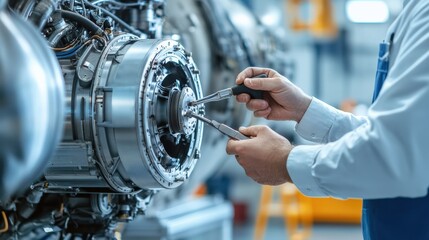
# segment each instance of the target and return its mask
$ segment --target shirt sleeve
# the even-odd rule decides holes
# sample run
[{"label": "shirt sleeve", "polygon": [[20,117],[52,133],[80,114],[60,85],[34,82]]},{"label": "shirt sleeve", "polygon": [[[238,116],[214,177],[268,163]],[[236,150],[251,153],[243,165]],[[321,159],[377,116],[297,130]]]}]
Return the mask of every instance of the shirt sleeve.
[{"label": "shirt sleeve", "polygon": [[353,114],[341,111],[325,103],[314,97],[313,98],[307,110],[300,121],[296,126],[296,132],[306,140],[318,143],[325,143],[337,140],[343,136],[343,135],[361,125],[367,123],[367,118],[362,116],[354,116]]},{"label": "shirt sleeve", "polygon": [[[426,1],[403,24],[401,31],[397,31],[397,37],[404,39],[399,43],[393,46],[398,54],[392,66],[378,98],[370,108],[366,122],[354,128],[354,120],[343,120],[344,115],[335,111],[322,110],[322,116],[313,114],[323,118],[319,120],[305,120],[296,128],[302,134],[308,137],[313,133],[318,141],[326,144],[294,147],[287,160],[287,169],[293,181],[300,191],[309,196],[331,196],[341,198],[367,198],[419,197],[427,194],[429,183],[429,144],[427,140],[429,133],[429,70],[428,66],[429,60],[429,5]],[[323,122],[323,119],[334,122],[330,124],[322,124],[318,132],[316,126],[318,121]],[[311,131],[303,129],[309,121]],[[339,119],[345,126],[335,125]]]}]

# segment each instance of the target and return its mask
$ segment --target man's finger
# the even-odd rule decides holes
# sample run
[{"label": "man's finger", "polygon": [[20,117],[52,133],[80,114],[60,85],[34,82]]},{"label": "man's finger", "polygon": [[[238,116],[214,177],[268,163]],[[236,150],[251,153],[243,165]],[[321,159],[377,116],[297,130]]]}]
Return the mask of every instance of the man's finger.
[{"label": "man's finger", "polygon": [[269,108],[261,110],[255,111],[254,112],[254,116],[256,117],[260,117],[267,118],[271,112],[271,108],[269,106]]},{"label": "man's finger", "polygon": [[226,149],[226,153],[229,155],[236,155],[237,153],[235,149],[236,149],[236,145],[238,144],[238,141],[230,139],[227,144]]},{"label": "man's finger", "polygon": [[270,107],[267,101],[259,99],[254,99],[247,102],[246,106],[249,110],[254,111],[264,110]]},{"label": "man's finger", "polygon": [[258,90],[269,91],[273,91],[280,90],[284,85],[282,81],[281,80],[280,82],[278,78],[245,78],[244,83],[246,86],[252,89]]},{"label": "man's finger", "polygon": [[271,69],[255,67],[247,67],[247,68],[237,75],[236,82],[236,84],[240,84],[243,83],[244,79],[253,77],[262,74],[266,74],[268,77],[271,70]]},{"label": "man's finger", "polygon": [[248,94],[242,93],[244,94],[240,94],[236,96],[236,100],[239,102],[244,102],[248,103],[246,102],[250,101],[251,98],[250,97]]}]

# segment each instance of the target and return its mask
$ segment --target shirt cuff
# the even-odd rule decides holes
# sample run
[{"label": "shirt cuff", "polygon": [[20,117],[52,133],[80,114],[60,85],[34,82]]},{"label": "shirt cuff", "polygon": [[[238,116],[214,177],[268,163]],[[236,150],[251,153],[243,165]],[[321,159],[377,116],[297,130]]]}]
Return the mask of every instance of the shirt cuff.
[{"label": "shirt cuff", "polygon": [[293,182],[296,186],[304,195],[308,196],[319,197],[323,197],[328,196],[320,187],[312,173],[313,173],[312,168],[317,155],[322,147],[322,145],[303,145],[294,147],[290,153],[286,162],[288,172]]},{"label": "shirt cuff", "polygon": [[338,114],[336,109],[316,98],[314,96],[308,108],[304,114],[300,122],[295,127],[297,133],[302,137],[307,140],[314,142],[322,143],[327,141],[327,136],[329,131],[334,123],[337,114]]}]

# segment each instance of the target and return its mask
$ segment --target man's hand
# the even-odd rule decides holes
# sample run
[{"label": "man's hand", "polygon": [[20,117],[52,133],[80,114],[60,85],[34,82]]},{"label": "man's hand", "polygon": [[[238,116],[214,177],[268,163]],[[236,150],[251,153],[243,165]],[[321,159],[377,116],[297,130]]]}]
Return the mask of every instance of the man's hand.
[{"label": "man's hand", "polygon": [[[253,111],[255,116],[273,120],[293,120],[299,122],[307,109],[311,101],[311,97],[306,94],[299,88],[292,83],[285,77],[281,75],[272,69],[264,68],[248,67],[237,76],[236,83],[239,84],[243,83],[249,88],[257,90],[262,90],[268,92],[265,95],[263,100],[259,99],[252,99],[251,101],[249,94],[241,94],[236,97],[238,102],[243,102],[247,104],[247,108]],[[258,74],[266,74],[268,78],[251,78],[254,76],[260,75]]]},{"label": "man's hand", "polygon": [[279,185],[288,182],[292,182],[286,168],[286,161],[289,154],[293,147],[288,140],[275,132],[266,126],[253,126],[246,128],[240,128],[240,132],[251,137],[251,139],[238,141],[234,140],[229,140],[225,151],[230,155],[235,155],[238,162],[244,169],[247,175],[260,184],[273,185]]}]

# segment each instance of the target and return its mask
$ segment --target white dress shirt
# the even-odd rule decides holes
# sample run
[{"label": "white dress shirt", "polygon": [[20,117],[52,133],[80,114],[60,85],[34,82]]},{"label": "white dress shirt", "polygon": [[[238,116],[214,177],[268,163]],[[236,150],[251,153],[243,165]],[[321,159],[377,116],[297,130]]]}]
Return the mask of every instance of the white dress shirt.
[{"label": "white dress shirt", "polygon": [[317,145],[297,145],[291,152],[287,161],[287,169],[294,183],[303,194],[310,196],[331,196],[339,198],[364,198],[419,197],[427,194],[429,185],[429,24],[429,1],[413,0],[406,3],[401,13],[389,29],[386,39],[390,38],[391,33],[396,32],[390,54],[390,69],[385,82],[377,99],[369,109],[367,117],[359,117],[338,110],[314,98],[296,129],[299,134],[306,139],[317,143]]}]

